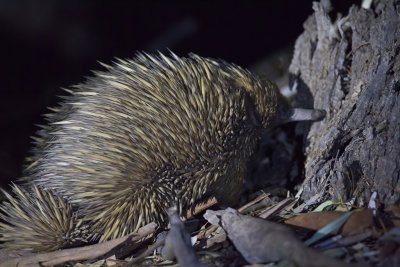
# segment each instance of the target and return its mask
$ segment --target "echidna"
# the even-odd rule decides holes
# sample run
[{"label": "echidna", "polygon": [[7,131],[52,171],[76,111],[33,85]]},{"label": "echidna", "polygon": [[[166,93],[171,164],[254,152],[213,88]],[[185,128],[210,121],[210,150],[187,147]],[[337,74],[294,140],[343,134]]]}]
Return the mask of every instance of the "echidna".
[{"label": "echidna", "polygon": [[1,205],[0,239],[4,248],[49,251],[71,245],[77,240],[102,241],[123,236],[153,220],[165,226],[167,209],[175,204],[182,213],[198,202],[213,196],[221,203],[230,203],[238,195],[246,170],[246,162],[254,150],[262,130],[278,122],[294,120],[314,120],[323,117],[323,111],[313,110],[291,109],[274,84],[267,80],[256,76],[241,67],[219,60],[203,58],[193,54],[186,58],[180,58],[172,53],[170,57],[140,53],[132,60],[119,60],[111,66],[105,65],[106,71],[98,72],[84,83],[67,90],[70,94],[47,116],[48,126],[43,126],[35,140],[36,145],[24,175],[30,180],[22,187],[13,185],[14,197],[6,193],[8,201]]}]

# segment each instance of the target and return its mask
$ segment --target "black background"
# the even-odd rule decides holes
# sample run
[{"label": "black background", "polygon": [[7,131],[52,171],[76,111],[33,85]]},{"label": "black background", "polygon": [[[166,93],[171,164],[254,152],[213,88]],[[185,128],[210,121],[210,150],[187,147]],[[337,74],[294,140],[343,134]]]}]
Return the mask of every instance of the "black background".
[{"label": "black background", "polygon": [[[282,47],[293,45],[297,37],[303,31],[302,24],[312,12],[312,1],[249,1],[240,3],[231,1],[204,1],[194,2],[148,1],[140,3],[111,1],[107,2],[95,1],[23,1],[7,0],[0,2],[0,129],[0,181],[2,186],[20,175],[23,160],[31,146],[29,137],[37,130],[36,124],[44,123],[42,116],[46,111],[46,107],[55,105],[58,101],[57,95],[64,94],[59,88],[82,82],[85,76],[91,75],[90,70],[101,69],[96,60],[109,63],[116,57],[132,57],[137,50],[152,51],[165,51],[167,46],[179,56],[183,56],[192,51],[202,56],[220,58],[248,67]],[[360,1],[333,1],[334,10],[346,13],[350,5]]]}]

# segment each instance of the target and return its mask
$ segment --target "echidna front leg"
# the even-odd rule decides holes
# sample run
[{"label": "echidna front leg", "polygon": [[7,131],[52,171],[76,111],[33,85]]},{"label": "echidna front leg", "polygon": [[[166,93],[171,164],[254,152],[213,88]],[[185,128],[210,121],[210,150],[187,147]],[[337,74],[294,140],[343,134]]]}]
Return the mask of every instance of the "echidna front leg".
[{"label": "echidna front leg", "polygon": [[0,216],[2,222],[0,222],[0,239],[3,243],[0,246],[8,249],[34,251],[53,251],[67,246],[74,242],[73,238],[75,223],[75,216],[71,205],[63,199],[59,197],[55,197],[50,191],[41,189],[35,186],[29,192],[14,184],[13,186],[14,197],[4,191],[3,192],[6,196],[8,201],[4,201],[0,206],[1,211]]}]

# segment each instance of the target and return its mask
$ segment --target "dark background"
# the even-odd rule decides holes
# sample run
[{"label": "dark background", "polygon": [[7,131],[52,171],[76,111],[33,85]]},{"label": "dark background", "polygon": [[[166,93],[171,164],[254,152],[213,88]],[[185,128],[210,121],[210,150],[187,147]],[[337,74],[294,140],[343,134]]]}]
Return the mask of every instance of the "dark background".
[{"label": "dark background", "polygon": [[[82,82],[85,76],[91,75],[90,70],[101,69],[97,61],[109,63],[116,57],[132,57],[137,50],[152,51],[165,51],[167,46],[179,56],[183,56],[192,51],[202,56],[220,58],[247,67],[253,66],[283,47],[292,47],[297,36],[303,31],[302,24],[312,12],[312,1],[265,1],[238,3],[231,1],[216,2],[210,1],[192,2],[188,5],[169,1],[151,1],[140,3],[111,1],[106,4],[99,1],[26,1],[2,0],[0,4],[0,136],[0,185],[3,186],[20,175],[23,161],[31,146],[29,136],[33,135],[37,129],[36,124],[44,123],[41,115],[47,112],[46,107],[55,105],[58,101],[57,95],[64,94],[59,88]],[[360,1],[332,0],[335,10],[345,12],[352,3],[359,3]]]}]

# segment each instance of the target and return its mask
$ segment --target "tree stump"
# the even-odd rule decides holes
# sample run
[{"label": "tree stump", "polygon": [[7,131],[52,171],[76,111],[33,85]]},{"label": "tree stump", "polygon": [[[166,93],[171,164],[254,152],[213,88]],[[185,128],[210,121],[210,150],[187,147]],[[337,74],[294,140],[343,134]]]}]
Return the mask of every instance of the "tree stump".
[{"label": "tree stump", "polygon": [[298,126],[298,131],[308,131],[308,142],[306,150],[305,179],[298,194],[305,201],[317,195],[316,200],[333,199],[354,200],[357,205],[366,205],[372,193],[377,191],[378,201],[385,204],[399,203],[400,195],[399,171],[400,167],[400,13],[400,2],[392,0],[377,1],[368,9],[352,6],[345,18],[338,15],[334,22],[328,14],[331,9],[329,1],[323,1],[313,4],[314,13],[304,24],[304,31],[296,41],[294,55],[290,68],[290,85],[298,90],[298,106],[322,109],[327,110],[327,117],[322,121],[308,125],[308,130]]}]

